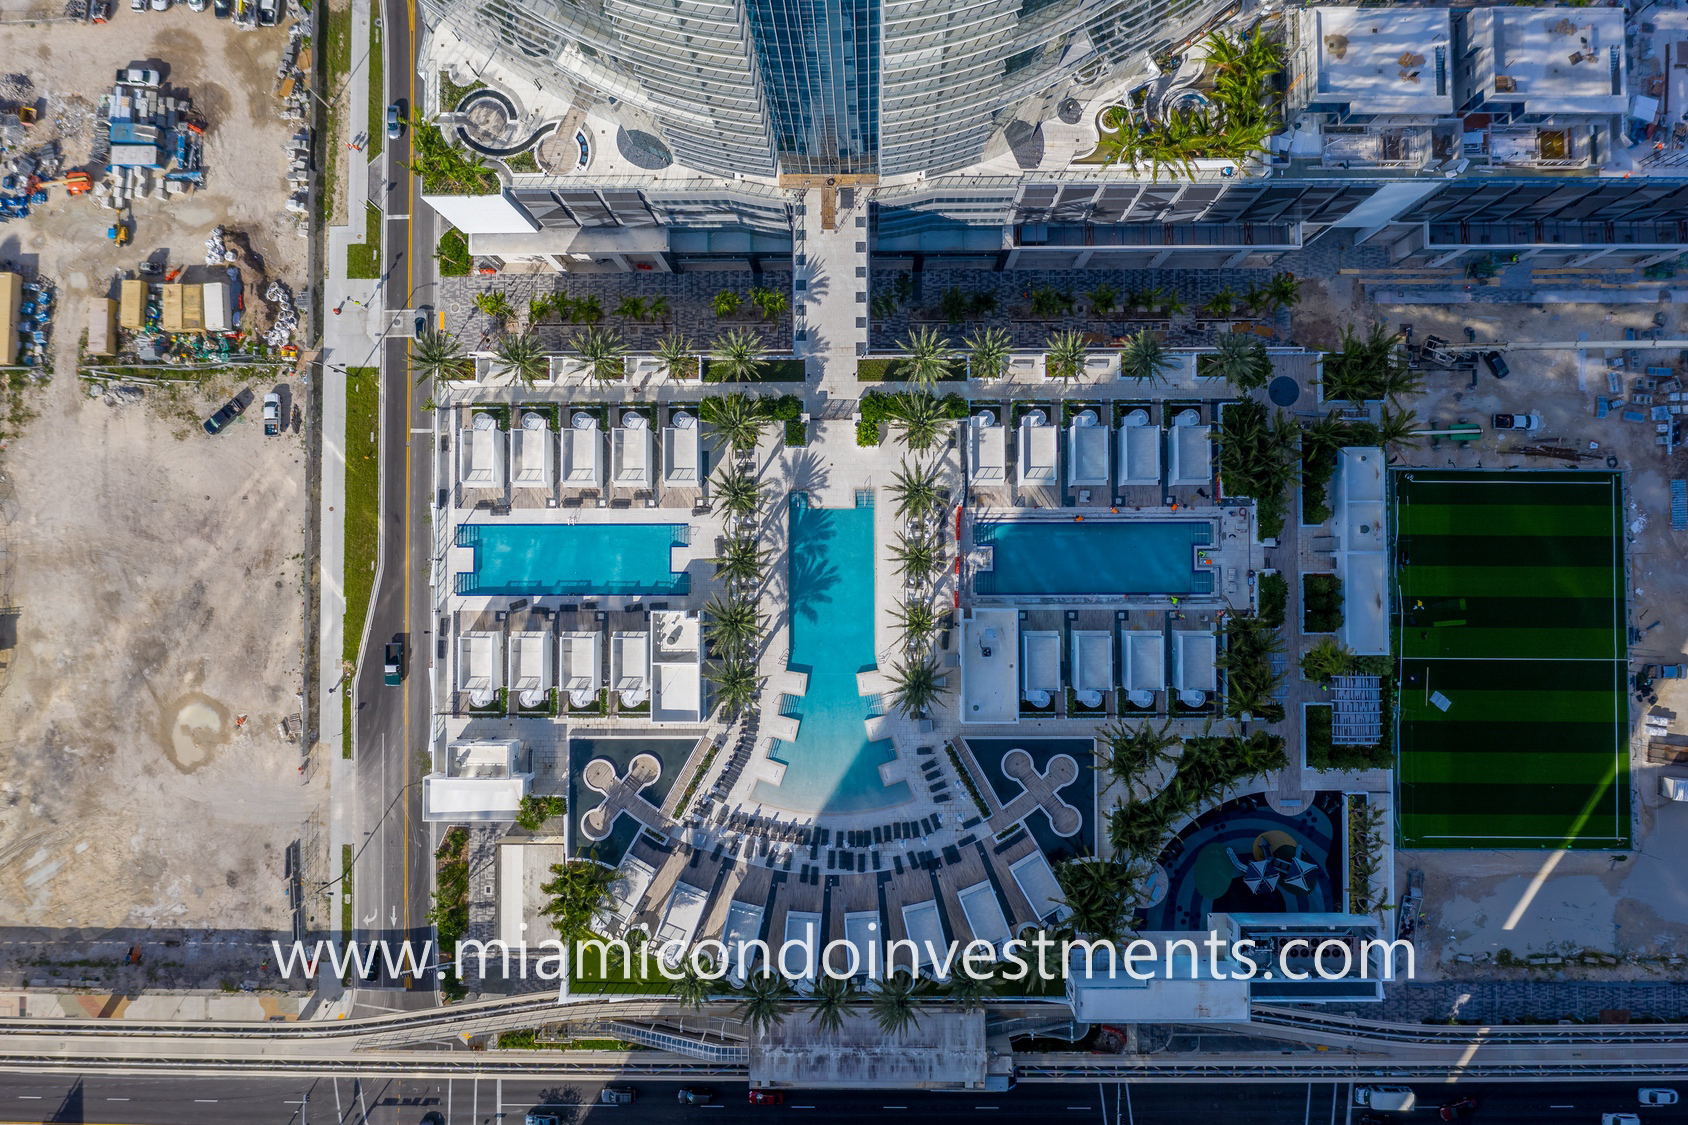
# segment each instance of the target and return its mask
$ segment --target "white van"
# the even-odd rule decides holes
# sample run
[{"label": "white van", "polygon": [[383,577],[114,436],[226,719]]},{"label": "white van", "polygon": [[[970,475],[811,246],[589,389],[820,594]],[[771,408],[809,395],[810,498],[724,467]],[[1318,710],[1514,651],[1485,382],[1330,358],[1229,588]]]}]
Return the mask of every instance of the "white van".
[{"label": "white van", "polygon": [[1355,1105],[1376,1111],[1387,1112],[1409,1112],[1416,1106],[1416,1095],[1410,1088],[1402,1086],[1359,1086],[1354,1089],[1354,1099]]}]

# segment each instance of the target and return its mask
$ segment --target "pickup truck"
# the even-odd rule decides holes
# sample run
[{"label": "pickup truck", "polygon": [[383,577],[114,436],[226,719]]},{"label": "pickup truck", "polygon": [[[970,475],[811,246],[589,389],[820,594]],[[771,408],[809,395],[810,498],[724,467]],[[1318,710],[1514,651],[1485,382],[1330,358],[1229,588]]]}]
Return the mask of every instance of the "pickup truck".
[{"label": "pickup truck", "polygon": [[397,686],[402,682],[404,667],[404,647],[402,641],[396,640],[385,644],[383,658],[383,681],[385,686]]},{"label": "pickup truck", "polygon": [[279,394],[275,392],[270,392],[265,394],[262,405],[262,413],[265,435],[271,437],[280,435],[282,431],[281,410],[281,399]]},{"label": "pickup truck", "polygon": [[1498,431],[1516,431],[1535,432],[1540,430],[1543,424],[1540,416],[1531,414],[1498,413],[1492,416],[1492,427]]},{"label": "pickup truck", "polygon": [[1688,665],[1681,663],[1673,664],[1648,664],[1644,666],[1644,672],[1650,679],[1679,679],[1688,678]]}]

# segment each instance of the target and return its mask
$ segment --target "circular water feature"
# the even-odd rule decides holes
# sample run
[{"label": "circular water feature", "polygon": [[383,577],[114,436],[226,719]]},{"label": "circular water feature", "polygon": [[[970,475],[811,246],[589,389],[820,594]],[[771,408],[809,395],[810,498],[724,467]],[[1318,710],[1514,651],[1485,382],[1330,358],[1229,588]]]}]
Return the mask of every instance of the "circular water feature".
[{"label": "circular water feature", "polygon": [[1296,380],[1288,376],[1277,376],[1268,384],[1268,395],[1271,402],[1275,405],[1282,407],[1289,407],[1297,402],[1301,393],[1300,387]]}]

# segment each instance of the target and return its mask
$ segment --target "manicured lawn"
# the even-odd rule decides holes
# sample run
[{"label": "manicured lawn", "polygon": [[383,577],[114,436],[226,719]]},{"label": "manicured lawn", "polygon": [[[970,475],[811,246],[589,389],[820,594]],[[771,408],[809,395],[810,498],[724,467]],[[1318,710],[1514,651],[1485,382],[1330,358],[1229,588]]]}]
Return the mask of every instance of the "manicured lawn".
[{"label": "manicured lawn", "polygon": [[1400,670],[1398,764],[1399,840],[1407,847],[1606,848],[1629,846],[1630,836],[1621,479],[1615,474],[1588,472],[1458,473],[1403,470],[1394,475],[1399,590],[1395,626]]},{"label": "manicured lawn", "polygon": [[386,117],[386,104],[384,82],[384,60],[382,52],[382,36],[373,18],[370,23],[367,66],[369,74],[367,96],[368,159],[372,161],[381,155],[384,146]]},{"label": "manicured lawn", "polygon": [[378,279],[381,271],[381,213],[374,204],[369,202],[366,206],[366,241],[363,245],[353,244],[347,247],[347,277],[354,279]]},{"label": "manicured lawn", "polygon": [[436,251],[436,258],[439,264],[439,274],[443,277],[468,276],[472,263],[465,236],[454,228],[445,232],[439,239]]},{"label": "manicured lawn", "polygon": [[349,8],[337,11],[330,10],[325,15],[324,42],[321,85],[328,108],[324,111],[322,176],[319,182],[319,221],[324,227],[332,221],[337,180],[338,151],[341,143],[338,133],[341,112],[338,94],[345,82],[350,62],[351,12]]},{"label": "manicured lawn", "polygon": [[[372,367],[354,367],[347,370],[347,412],[345,441],[344,568],[343,587],[346,605],[343,627],[343,661],[348,669],[355,668],[373,585],[379,538],[379,369]],[[350,671],[341,689],[343,712],[343,757],[351,757],[352,729]]]}]

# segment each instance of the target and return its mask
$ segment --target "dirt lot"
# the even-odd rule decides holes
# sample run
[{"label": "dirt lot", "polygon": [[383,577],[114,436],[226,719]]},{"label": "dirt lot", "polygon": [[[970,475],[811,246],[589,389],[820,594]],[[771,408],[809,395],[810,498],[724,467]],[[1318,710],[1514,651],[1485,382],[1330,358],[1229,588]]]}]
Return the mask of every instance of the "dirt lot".
[{"label": "dirt lot", "polygon": [[109,24],[0,25],[0,55],[8,60],[3,70],[29,79],[27,92],[43,102],[42,122],[31,133],[30,144],[61,137],[67,167],[85,164],[94,138],[94,111],[118,67],[140,62],[161,70],[168,88],[185,91],[208,122],[204,140],[205,188],[186,196],[134,201],[134,242],[120,249],[104,237],[114,213],[100,208],[89,196],[69,197],[60,186],[49,186],[49,203],[34,209],[29,219],[0,226],[0,259],[24,262],[61,286],[61,306],[68,313],[54,340],[56,370],[71,370],[88,296],[106,295],[116,270],[131,270],[156,250],[167,249],[171,264],[203,267],[205,240],[216,225],[245,234],[271,275],[299,288],[304,285],[307,241],[298,235],[297,217],[286,212],[287,141],[300,126],[279,117],[272,87],[287,33],[282,27],[241,32],[229,21],[176,4],[169,12],[133,12],[123,3]]},{"label": "dirt lot", "polygon": [[[118,406],[91,397],[72,374],[88,296],[105,293],[113,275],[163,247],[173,264],[201,265],[212,226],[245,233],[273,276],[302,287],[307,244],[286,212],[286,140],[297,127],[277,116],[272,89],[286,29],[241,32],[205,11],[132,12],[123,4],[109,25],[0,26],[7,73],[24,75],[46,107],[34,141],[63,134],[68,166],[87,160],[94,107],[116,68],[134,62],[155,66],[205,114],[207,188],[189,197],[135,202],[135,242],[120,250],[104,237],[112,213],[56,188],[29,219],[0,227],[0,258],[19,260],[60,284],[64,316],[55,340],[56,381],[25,393],[32,422],[3,448],[5,539],[10,602],[22,610],[9,678],[0,694],[0,793],[12,814],[0,818],[0,914],[17,927],[188,927],[219,930],[287,929],[291,915],[284,878],[287,847],[310,832],[325,804],[325,784],[300,775],[301,750],[278,727],[301,710],[306,473],[303,436],[263,437],[256,401],[244,420],[212,439],[195,422],[237,385],[222,383],[173,397],[149,390],[141,403]],[[277,380],[249,384],[260,398]]]}]

